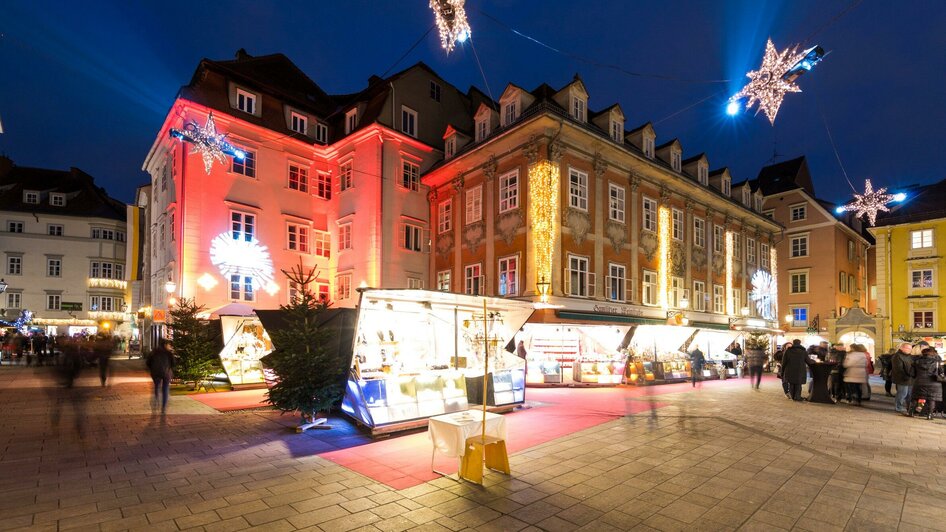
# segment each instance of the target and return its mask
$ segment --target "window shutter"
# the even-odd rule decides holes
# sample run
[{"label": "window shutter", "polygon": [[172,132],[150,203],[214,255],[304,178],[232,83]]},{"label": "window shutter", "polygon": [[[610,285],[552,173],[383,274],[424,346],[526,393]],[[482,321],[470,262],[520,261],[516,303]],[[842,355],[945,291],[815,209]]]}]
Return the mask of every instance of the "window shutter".
[{"label": "window shutter", "polygon": [[594,298],[596,295],[595,273],[587,273],[588,279],[588,287],[587,285],[588,290],[586,295],[591,298]]},{"label": "window shutter", "polygon": [[432,245],[432,240],[431,229],[422,229],[422,239],[421,252],[430,254]]},{"label": "window shutter", "polygon": [[566,295],[571,295],[571,285],[570,280],[571,282],[570,272],[569,268],[566,267],[563,272],[564,286],[564,291]]}]

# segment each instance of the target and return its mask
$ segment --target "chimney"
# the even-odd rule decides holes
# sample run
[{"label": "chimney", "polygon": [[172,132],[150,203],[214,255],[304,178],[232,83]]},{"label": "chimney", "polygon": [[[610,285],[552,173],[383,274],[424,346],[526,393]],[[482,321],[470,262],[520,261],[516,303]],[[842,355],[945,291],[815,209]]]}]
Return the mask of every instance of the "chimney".
[{"label": "chimney", "polygon": [[0,176],[4,176],[8,174],[12,169],[14,165],[13,161],[5,155],[0,155]]},{"label": "chimney", "polygon": [[248,53],[245,49],[246,48],[241,48],[236,52],[235,56],[235,60],[244,60],[254,57]]}]

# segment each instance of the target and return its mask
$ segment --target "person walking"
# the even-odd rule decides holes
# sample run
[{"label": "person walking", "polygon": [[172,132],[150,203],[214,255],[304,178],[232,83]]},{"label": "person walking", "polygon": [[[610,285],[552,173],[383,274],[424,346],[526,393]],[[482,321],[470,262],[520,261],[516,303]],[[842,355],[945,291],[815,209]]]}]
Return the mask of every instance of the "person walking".
[{"label": "person walking", "polygon": [[913,382],[913,367],[912,344],[905,342],[899,345],[898,350],[891,358],[891,380],[896,386],[895,407],[895,411],[902,414],[907,414]]},{"label": "person walking", "polygon": [[801,401],[801,390],[807,379],[807,363],[808,357],[806,349],[801,346],[800,340],[795,339],[783,355],[783,381],[787,383],[789,389],[788,393],[790,398],[794,401]]},{"label": "person walking", "polygon": [[868,373],[868,357],[866,349],[863,345],[854,343],[850,347],[850,351],[845,355],[843,363],[844,371],[843,380],[848,389],[849,399],[849,404],[853,401],[856,406],[862,406],[862,386],[867,383]]},{"label": "person walking", "polygon": [[893,384],[891,378],[892,358],[896,352],[896,350],[891,350],[891,352],[880,355],[879,360],[881,364],[881,370],[880,374],[884,381],[885,395],[889,397],[895,396],[891,392]]},{"label": "person walking", "polygon": [[766,360],[766,354],[764,350],[754,347],[746,349],[746,358],[750,380],[750,384],[753,389],[759,390],[763,371],[763,367]]},{"label": "person walking", "polygon": [[912,368],[912,375],[914,382],[911,393],[911,400],[909,410],[909,416],[914,417],[918,401],[922,399],[926,402],[920,415],[925,415],[928,420],[932,419],[937,401],[942,401],[942,387],[939,380],[943,375],[940,364],[940,360],[935,349],[930,347],[925,347],[922,351],[920,356],[915,359]]},{"label": "person walking", "polygon": [[698,380],[702,374],[705,363],[705,359],[704,355],[700,349],[697,347],[690,353],[691,369],[691,379],[692,387],[695,387]]},{"label": "person walking", "polygon": [[161,398],[161,413],[165,414],[169,395],[170,381],[173,376],[173,369],[175,366],[174,356],[170,350],[171,342],[166,339],[162,339],[146,361],[154,384],[154,395],[152,401],[152,410],[154,413],[157,409],[160,392]]},{"label": "person walking", "polygon": [[97,336],[92,346],[93,354],[98,367],[101,385],[102,387],[106,386],[109,375],[109,365],[113,344],[107,335],[102,334]]}]

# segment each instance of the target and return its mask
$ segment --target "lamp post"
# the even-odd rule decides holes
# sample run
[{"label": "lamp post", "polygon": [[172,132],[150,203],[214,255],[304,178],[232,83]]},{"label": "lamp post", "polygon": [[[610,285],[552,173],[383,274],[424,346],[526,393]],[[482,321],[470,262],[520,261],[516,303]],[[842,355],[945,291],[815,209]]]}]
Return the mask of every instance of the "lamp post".
[{"label": "lamp post", "polygon": [[165,290],[168,294],[172,294],[173,293],[177,290],[177,286],[175,282],[174,281],[169,279],[165,284],[164,286]]},{"label": "lamp post", "polygon": [[550,286],[550,282],[546,281],[544,276],[542,276],[537,284],[536,284],[540,299],[543,303],[547,303],[548,299],[548,293]]}]

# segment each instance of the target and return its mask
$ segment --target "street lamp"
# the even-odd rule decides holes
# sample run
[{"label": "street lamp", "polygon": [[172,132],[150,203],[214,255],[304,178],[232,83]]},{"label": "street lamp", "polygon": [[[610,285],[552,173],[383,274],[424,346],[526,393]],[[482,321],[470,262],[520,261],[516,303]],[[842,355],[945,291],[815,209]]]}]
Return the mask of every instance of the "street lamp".
[{"label": "street lamp", "polygon": [[164,285],[166,292],[170,294],[175,292],[177,290],[177,286],[175,282],[169,279]]},{"label": "street lamp", "polygon": [[689,304],[689,299],[685,296],[684,296],[680,299],[679,304],[679,308],[684,309],[688,308]]},{"label": "street lamp", "polygon": [[741,311],[741,315],[744,317],[748,317],[750,313],[750,309],[747,307],[742,307]]},{"label": "street lamp", "polygon": [[550,282],[545,280],[544,276],[542,276],[539,281],[536,285],[542,302],[547,302],[548,297],[548,293],[550,286]]}]

